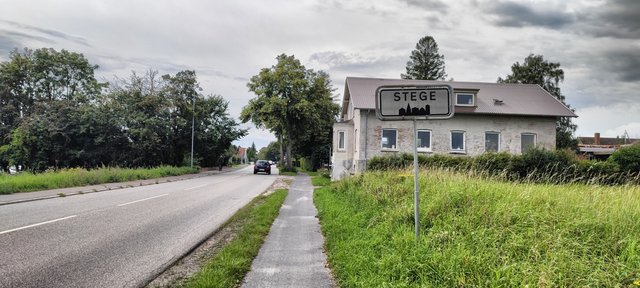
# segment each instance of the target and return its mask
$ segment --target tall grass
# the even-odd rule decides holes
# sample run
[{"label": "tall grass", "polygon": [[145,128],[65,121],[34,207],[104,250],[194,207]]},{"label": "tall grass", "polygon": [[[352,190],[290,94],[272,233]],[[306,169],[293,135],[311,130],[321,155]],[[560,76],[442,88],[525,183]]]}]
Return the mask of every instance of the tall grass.
[{"label": "tall grass", "polygon": [[640,186],[602,186],[579,184],[553,184],[513,183],[477,177],[470,173],[435,169],[420,171],[421,237],[416,243],[413,222],[413,175],[408,171],[373,172],[350,178],[316,190],[315,199],[325,236],[329,260],[342,287],[525,287],[586,287],[609,287],[629,285],[640,278]]},{"label": "tall grass", "polygon": [[89,170],[75,168],[37,174],[26,173],[22,173],[15,175],[0,174],[0,194],[5,194],[71,187],[137,180],[157,178],[168,176],[174,176],[198,172],[198,168],[162,166],[148,169],[141,168],[137,169],[121,168],[104,168]]}]

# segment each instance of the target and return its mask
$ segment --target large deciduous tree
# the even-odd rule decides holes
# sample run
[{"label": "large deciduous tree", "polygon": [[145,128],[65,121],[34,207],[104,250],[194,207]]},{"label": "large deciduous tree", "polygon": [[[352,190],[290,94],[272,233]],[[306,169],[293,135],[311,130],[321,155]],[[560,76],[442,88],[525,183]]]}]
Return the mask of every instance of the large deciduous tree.
[{"label": "large deciduous tree", "polygon": [[98,83],[94,76],[95,65],[91,65],[81,54],[50,49],[26,50],[12,52],[8,61],[0,63],[0,170],[8,171],[10,166],[33,171],[40,171],[53,168],[112,166],[133,167],[167,165],[184,165],[189,156],[191,140],[191,122],[195,118],[195,157],[200,164],[212,166],[218,163],[219,156],[225,154],[233,141],[245,135],[247,130],[238,128],[238,123],[227,114],[228,102],[218,95],[201,95],[195,71],[188,70],[160,77],[157,72],[151,70],[141,77],[134,73],[128,80],[117,79],[109,85]]},{"label": "large deciduous tree", "polygon": [[[57,114],[61,117],[66,117],[70,114],[61,114],[57,112],[64,111],[72,114],[82,110],[100,95],[101,90],[105,85],[95,79],[94,72],[99,66],[90,64],[88,60],[81,54],[64,50],[59,51],[49,48],[42,48],[35,50],[25,49],[21,52],[17,49],[11,52],[8,61],[0,63],[0,147],[7,146],[0,150],[0,170],[8,170],[9,162],[16,164],[15,159],[23,159],[55,167],[60,163],[66,163],[69,159],[54,161],[54,158],[63,157],[62,153],[75,153],[67,149],[67,143],[60,142],[72,134],[59,129],[74,127],[71,123],[63,123],[62,120],[46,117],[53,117]],[[37,152],[50,158],[46,161],[41,159],[27,159],[18,155],[25,155],[23,147],[15,147],[16,143],[29,143],[24,141],[34,139],[41,143],[50,136],[54,137],[51,146],[41,148],[52,149],[58,149],[47,154],[44,150]],[[30,127],[40,127],[38,131],[43,131],[44,127],[48,127],[50,135],[38,134],[29,134],[34,131],[24,130]],[[14,160],[10,161],[11,151],[17,153]],[[24,135],[36,135],[30,138]],[[16,131],[22,124],[21,131]],[[37,126],[38,122],[45,126]],[[12,139],[13,135],[20,139]],[[28,120],[32,123],[22,123]]]},{"label": "large deciduous tree", "polygon": [[432,80],[444,80],[446,76],[444,58],[438,51],[438,45],[432,36],[425,36],[418,41],[415,48],[411,53],[410,60],[406,65],[406,74],[401,74],[401,79]]},{"label": "large deciduous tree", "polygon": [[[556,98],[561,102],[571,109],[569,104],[565,103],[565,99],[558,84],[564,80],[564,72],[560,67],[560,63],[547,62],[542,55],[537,55],[531,54],[527,56],[522,64],[517,62],[511,66],[511,74],[504,78],[499,77],[497,83],[510,83],[533,84],[537,84]],[[560,117],[556,123],[556,148],[570,148],[575,149],[577,145],[577,140],[572,136],[578,126],[573,123],[570,117]]]},{"label": "large deciduous tree", "polygon": [[[263,68],[258,75],[253,76],[247,85],[257,96],[249,101],[249,104],[244,107],[241,114],[241,121],[246,122],[251,121],[258,127],[263,127],[274,133],[278,139],[280,144],[286,146],[286,156],[283,157],[281,148],[281,159],[286,159],[286,169],[292,169],[292,155],[293,151],[306,152],[306,148],[318,147],[331,144],[325,138],[309,140],[313,134],[324,135],[331,126],[325,123],[333,123],[339,111],[339,106],[333,102],[331,94],[332,90],[328,75],[323,72],[316,72],[310,69],[306,69],[295,57],[282,54],[276,57],[277,64],[269,68]],[[308,153],[301,153],[301,156],[309,156]]]}]

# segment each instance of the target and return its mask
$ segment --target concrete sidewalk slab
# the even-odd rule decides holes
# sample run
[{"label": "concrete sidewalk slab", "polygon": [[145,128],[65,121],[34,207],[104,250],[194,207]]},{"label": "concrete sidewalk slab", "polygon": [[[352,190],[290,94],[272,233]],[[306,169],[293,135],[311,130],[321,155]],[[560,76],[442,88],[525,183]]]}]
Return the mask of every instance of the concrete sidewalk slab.
[{"label": "concrete sidewalk slab", "polygon": [[326,256],[323,249],[324,238],[320,230],[320,226],[317,217],[317,210],[313,203],[313,187],[309,176],[299,174],[295,178],[289,189],[288,195],[265,241],[252,265],[251,270],[247,275],[242,286],[246,288],[259,287],[336,287],[335,283],[327,266]]},{"label": "concrete sidewalk slab", "polygon": [[247,166],[240,167],[242,168],[232,167],[225,167],[222,171],[214,170],[204,171],[197,174],[189,174],[142,180],[137,180],[125,182],[109,183],[78,187],[73,187],[56,189],[30,192],[24,192],[9,194],[0,194],[0,206],[5,205],[33,201],[61,197],[61,195],[68,196],[106,191],[133,187],[144,186],[163,183],[190,179],[228,172],[238,170]]}]

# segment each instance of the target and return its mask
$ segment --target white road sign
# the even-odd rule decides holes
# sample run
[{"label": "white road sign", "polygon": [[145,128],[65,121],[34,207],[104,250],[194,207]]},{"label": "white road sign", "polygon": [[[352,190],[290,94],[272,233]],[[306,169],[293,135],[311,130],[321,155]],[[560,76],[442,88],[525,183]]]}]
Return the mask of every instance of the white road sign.
[{"label": "white road sign", "polygon": [[377,89],[376,94],[376,113],[378,118],[383,120],[446,119],[451,118],[454,114],[454,107],[452,91],[450,85],[429,85],[427,86],[382,86]]}]

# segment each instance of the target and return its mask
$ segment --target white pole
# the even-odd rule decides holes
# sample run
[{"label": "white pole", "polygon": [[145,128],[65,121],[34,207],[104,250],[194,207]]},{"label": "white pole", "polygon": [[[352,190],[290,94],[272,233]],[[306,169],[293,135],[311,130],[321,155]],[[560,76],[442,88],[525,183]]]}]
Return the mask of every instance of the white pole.
[{"label": "white pole", "polygon": [[192,134],[191,141],[191,156],[190,167],[193,168],[194,149],[194,132],[195,114],[195,97],[194,95],[192,102],[192,125],[191,130]]},{"label": "white pole", "polygon": [[416,121],[414,118],[413,122],[414,138],[414,201],[415,223],[415,227],[416,241],[420,240],[419,239],[419,229],[420,231],[419,224],[419,197],[418,174],[418,165],[417,146],[418,138],[416,125]]}]

